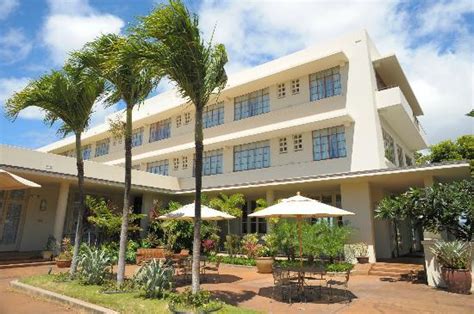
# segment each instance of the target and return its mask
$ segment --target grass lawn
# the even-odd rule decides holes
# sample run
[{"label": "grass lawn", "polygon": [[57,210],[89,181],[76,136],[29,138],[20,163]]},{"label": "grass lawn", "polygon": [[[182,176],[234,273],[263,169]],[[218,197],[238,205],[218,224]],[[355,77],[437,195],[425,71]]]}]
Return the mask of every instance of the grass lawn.
[{"label": "grass lawn", "polygon": [[[53,282],[53,275],[39,275],[35,276],[22,278],[20,281],[27,284],[79,299],[115,310],[122,313],[170,313],[167,307],[167,302],[163,300],[153,299],[146,299],[140,296],[138,292],[123,293],[117,294],[104,294],[99,292],[101,286],[89,285],[91,286],[82,285],[77,282]],[[255,311],[236,307],[229,305],[225,305],[218,313],[227,314],[233,313],[238,314],[243,314],[260,313]]]}]

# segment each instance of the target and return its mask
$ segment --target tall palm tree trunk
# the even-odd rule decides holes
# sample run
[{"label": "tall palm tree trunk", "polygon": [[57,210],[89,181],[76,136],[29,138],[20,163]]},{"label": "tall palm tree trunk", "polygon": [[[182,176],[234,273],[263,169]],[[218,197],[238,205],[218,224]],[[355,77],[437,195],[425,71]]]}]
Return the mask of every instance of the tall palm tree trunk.
[{"label": "tall palm tree trunk", "polygon": [[118,264],[117,277],[117,282],[119,286],[123,284],[125,275],[126,257],[127,239],[130,204],[131,176],[131,161],[132,157],[131,150],[132,116],[132,111],[133,107],[127,104],[126,115],[125,138],[124,140],[125,144],[125,184],[123,205],[122,222],[120,236],[120,243]]},{"label": "tall palm tree trunk", "polygon": [[79,251],[81,243],[83,230],[83,218],[85,209],[84,194],[84,165],[82,153],[81,148],[81,133],[75,133],[76,141],[76,154],[77,174],[78,182],[79,204],[77,216],[77,221],[75,233],[75,240],[73,252],[73,256],[71,265],[70,270],[70,274],[74,275],[77,269]]},{"label": "tall palm tree trunk", "polygon": [[200,258],[201,236],[200,234],[201,230],[201,199],[202,179],[203,145],[203,135],[202,124],[203,106],[196,104],[195,127],[195,210],[194,227],[193,250],[192,275],[192,293],[194,294],[200,291]]}]

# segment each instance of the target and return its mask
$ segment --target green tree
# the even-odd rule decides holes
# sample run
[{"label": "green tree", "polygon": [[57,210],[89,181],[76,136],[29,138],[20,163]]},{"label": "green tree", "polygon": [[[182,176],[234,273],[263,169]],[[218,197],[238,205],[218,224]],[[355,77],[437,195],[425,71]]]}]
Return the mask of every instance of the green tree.
[{"label": "green tree", "polygon": [[224,46],[220,44],[214,46],[211,41],[207,42],[202,39],[198,16],[190,13],[184,4],[178,0],[170,0],[169,4],[159,6],[149,15],[141,19],[141,24],[136,28],[137,34],[144,39],[142,54],[145,60],[149,60],[152,66],[156,63],[170,79],[175,82],[178,90],[182,96],[193,104],[196,110],[195,118],[195,209],[192,276],[192,290],[194,294],[200,290],[199,271],[200,256],[201,202],[202,175],[203,141],[203,127],[202,123],[203,109],[208,103],[212,94],[220,92],[227,82],[227,77],[224,66],[227,62],[227,54]]},{"label": "green tree", "polygon": [[474,160],[474,135],[465,135],[460,137],[454,141],[450,140],[446,140],[434,145],[430,146],[428,154],[417,153],[415,156],[418,164],[432,163],[439,162],[447,161],[464,160]]},{"label": "green tree", "polygon": [[79,200],[73,257],[70,272],[72,276],[76,273],[78,257],[82,236],[84,209],[84,166],[81,146],[81,135],[87,128],[89,124],[94,105],[104,91],[105,87],[104,81],[92,73],[88,73],[70,64],[66,64],[61,71],[53,71],[31,82],[21,91],[14,94],[6,103],[5,108],[7,117],[15,120],[20,112],[29,107],[39,107],[45,114],[44,122],[51,126],[57,122],[61,123],[57,132],[64,136],[73,133],[75,137],[77,173]]},{"label": "green tree", "polygon": [[132,115],[134,107],[142,103],[159,82],[159,74],[154,71],[157,67],[144,67],[141,61],[135,55],[135,37],[125,37],[113,34],[106,34],[87,44],[80,51],[73,53],[73,59],[78,65],[99,76],[107,82],[108,95],[105,101],[109,104],[114,104],[121,100],[125,101],[126,109],[126,119],[124,133],[125,159],[125,180],[119,254],[117,274],[117,281],[120,286],[124,282],[126,258],[128,224],[131,207],[130,201],[132,158]]},{"label": "green tree", "polygon": [[[242,217],[242,208],[245,204],[245,199],[244,195],[240,193],[236,193],[229,196],[223,193],[220,193],[219,196],[214,198],[210,200],[210,207],[217,209],[238,218]],[[228,234],[230,234],[230,222],[228,219],[227,222]]]}]

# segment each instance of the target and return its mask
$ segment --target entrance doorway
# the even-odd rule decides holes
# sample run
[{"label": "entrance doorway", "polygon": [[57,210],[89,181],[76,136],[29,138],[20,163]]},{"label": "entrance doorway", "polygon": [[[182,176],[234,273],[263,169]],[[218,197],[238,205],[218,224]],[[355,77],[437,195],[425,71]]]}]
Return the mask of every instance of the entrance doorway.
[{"label": "entrance doorway", "polygon": [[17,250],[19,241],[19,231],[23,214],[25,209],[26,194],[26,190],[12,190],[10,191],[0,190],[0,251],[13,251]]}]

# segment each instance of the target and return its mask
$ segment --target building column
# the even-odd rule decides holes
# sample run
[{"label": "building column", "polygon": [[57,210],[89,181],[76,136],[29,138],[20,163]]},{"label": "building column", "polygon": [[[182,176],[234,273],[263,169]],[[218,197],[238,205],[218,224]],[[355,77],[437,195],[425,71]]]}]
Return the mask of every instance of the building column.
[{"label": "building column", "polygon": [[62,240],[65,220],[66,215],[67,211],[68,198],[70,185],[68,182],[60,182],[56,211],[55,215],[55,219],[53,231],[53,235],[55,238],[58,244],[60,244]]},{"label": "building column", "polygon": [[275,201],[274,192],[273,190],[268,190],[266,191],[266,195],[265,197],[268,204],[269,205],[270,205]]},{"label": "building column", "polygon": [[349,221],[348,225],[354,229],[351,238],[352,242],[365,242],[368,246],[369,263],[376,263],[375,247],[374,224],[372,204],[370,186],[368,182],[359,182],[357,183],[345,183],[341,184],[342,208],[355,213],[355,215],[343,217],[344,221]]}]

